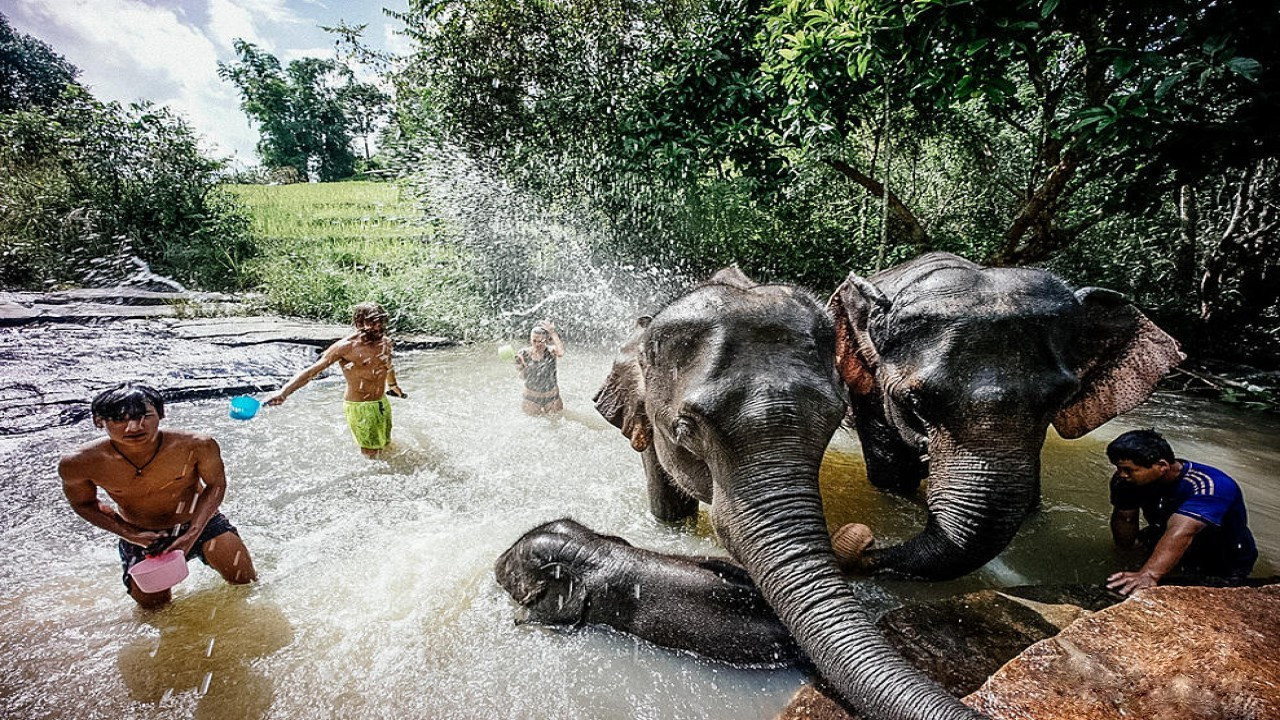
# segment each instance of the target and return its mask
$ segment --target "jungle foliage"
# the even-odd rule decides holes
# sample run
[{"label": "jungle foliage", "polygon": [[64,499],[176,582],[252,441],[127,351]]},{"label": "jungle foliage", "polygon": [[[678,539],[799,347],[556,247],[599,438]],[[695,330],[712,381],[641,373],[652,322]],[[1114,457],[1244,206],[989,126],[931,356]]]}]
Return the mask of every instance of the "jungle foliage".
[{"label": "jungle foliage", "polygon": [[143,103],[127,106],[99,102],[74,80],[77,70],[41,42],[12,31],[0,15],[0,72],[5,76],[4,107],[0,112],[0,287],[38,289],[65,284],[97,284],[124,281],[146,269],[205,288],[236,287],[239,267],[252,252],[245,219],[217,189],[219,163],[204,156],[189,125],[166,110]]},{"label": "jungle foliage", "polygon": [[1104,284],[1128,293],[1179,331],[1186,344],[1273,363],[1280,358],[1275,288],[1280,222],[1275,210],[1280,137],[1269,123],[1280,114],[1280,17],[1243,3],[1024,0],[1010,3],[867,0],[564,0],[415,0],[401,17],[420,47],[400,77],[399,113],[408,144],[456,143],[502,179],[557,206],[576,202],[605,229],[604,242],[630,256],[706,270],[735,261],[756,275],[798,281],[825,292],[850,270],[866,273],[929,249],[949,250],[988,264],[1046,264],[1079,284]]}]

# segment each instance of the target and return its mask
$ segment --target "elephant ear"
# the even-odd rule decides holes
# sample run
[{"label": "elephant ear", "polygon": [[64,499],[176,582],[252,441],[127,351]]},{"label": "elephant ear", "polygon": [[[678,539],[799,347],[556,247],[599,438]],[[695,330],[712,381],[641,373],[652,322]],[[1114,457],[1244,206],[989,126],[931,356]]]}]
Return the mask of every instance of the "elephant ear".
[{"label": "elephant ear", "polygon": [[879,356],[870,337],[869,328],[873,322],[889,310],[890,304],[881,291],[869,282],[851,272],[846,281],[839,286],[828,302],[828,308],[833,316],[836,332],[836,365],[842,380],[853,394],[866,395],[872,392],[875,386],[875,373],[879,363]]},{"label": "elephant ear", "polygon": [[1133,408],[1145,399],[1164,375],[1185,358],[1175,339],[1156,326],[1120,293],[1102,288],[1085,287],[1075,293],[1083,308],[1084,326],[1076,348],[1080,353],[1075,362],[1082,389],[1054,417],[1053,424],[1062,437],[1072,439],[1080,437],[1109,420]]},{"label": "elephant ear", "polygon": [[593,399],[597,411],[611,424],[620,429],[629,440],[633,449],[639,452],[646,450],[652,441],[650,423],[644,408],[645,381],[639,363],[639,349],[642,343],[644,332],[652,318],[646,316],[639,319],[636,330],[632,336],[622,347],[615,359],[609,374]]}]

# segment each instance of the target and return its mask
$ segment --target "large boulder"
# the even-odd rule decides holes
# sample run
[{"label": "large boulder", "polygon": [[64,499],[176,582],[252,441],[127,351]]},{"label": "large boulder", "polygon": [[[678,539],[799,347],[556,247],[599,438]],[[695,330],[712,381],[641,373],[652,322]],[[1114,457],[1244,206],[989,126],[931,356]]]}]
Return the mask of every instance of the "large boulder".
[{"label": "large boulder", "polygon": [[[904,607],[887,614],[879,623],[888,640],[925,673],[958,695],[970,693],[963,701],[999,720],[1129,720],[1133,719],[1242,720],[1280,718],[1280,629],[1274,620],[1280,610],[1280,585],[1256,588],[1161,587],[1143,591],[1123,603],[1107,607],[1118,596],[1098,588],[1024,588],[982,591],[938,602]],[[848,720],[860,717],[823,691],[821,682],[800,689],[779,718],[786,720]]]},{"label": "large boulder", "polygon": [[1077,622],[1053,638],[1035,644],[997,672],[964,702],[996,718],[1048,720],[1263,720],[1280,716],[1280,585],[1257,588],[1158,587],[1143,591],[1124,603]]}]

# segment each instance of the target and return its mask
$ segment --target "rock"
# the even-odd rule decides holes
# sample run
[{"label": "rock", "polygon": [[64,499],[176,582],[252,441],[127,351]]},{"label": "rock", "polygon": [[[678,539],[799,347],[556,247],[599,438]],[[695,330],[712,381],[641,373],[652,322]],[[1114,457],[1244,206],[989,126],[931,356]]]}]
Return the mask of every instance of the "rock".
[{"label": "rock", "polygon": [[[354,331],[350,325],[337,325],[304,320],[275,317],[215,317],[178,320],[172,326],[173,333],[179,338],[204,341],[219,345],[244,346],[267,343],[293,343],[324,348]],[[437,336],[398,333],[392,335],[396,350],[419,350],[454,345],[456,341]]]},{"label": "rock", "polygon": [[[1031,586],[979,591],[926,603],[908,604],[885,613],[876,624],[888,642],[915,666],[958,697],[975,691],[989,676],[1031,644],[1053,636],[1072,621],[1120,601],[1122,596],[1095,585],[1061,585],[1057,586]],[[835,699],[818,680],[817,686],[808,685],[799,690],[780,718],[787,720],[844,720],[861,717]]]},{"label": "rock", "polygon": [[41,311],[15,301],[0,299],[0,326],[15,325],[35,320],[40,316]]},{"label": "rock", "polygon": [[1034,644],[993,676],[965,702],[995,718],[1050,720],[1117,720],[1135,718],[1158,720],[1260,720],[1280,717],[1280,593],[1280,585],[1257,588],[1159,587],[1141,591],[1128,601],[1075,623],[1056,637]]},{"label": "rock", "polygon": [[234,296],[218,293],[193,293],[179,290],[165,289],[159,290],[140,287],[114,287],[112,288],[84,288],[48,293],[40,298],[39,302],[44,304],[61,305],[76,303],[85,303],[134,306],[160,305],[180,303],[230,302],[234,300]]},{"label": "rock", "polygon": [[0,292],[0,327],[20,325],[32,322],[59,322],[78,323],[95,322],[106,319],[124,319],[173,317],[188,313],[223,312],[239,300],[234,296],[218,293],[186,292],[164,292],[126,287],[86,288],[47,293],[15,292]]},{"label": "rock", "polygon": [[1099,586],[1085,585],[1033,586],[974,592],[929,603],[907,605],[885,614],[877,624],[884,636],[905,658],[958,697],[972,692],[1005,663],[1033,643],[1053,636],[1073,620],[1120,601],[1123,597]]},{"label": "rock", "polygon": [[[21,434],[76,422],[88,415],[88,402],[96,393],[127,378],[146,382],[160,389],[171,402],[265,392],[281,387],[294,373],[314,362],[320,349],[351,332],[351,327],[272,318],[223,317],[182,320],[134,317],[139,313],[172,312],[172,306],[138,306],[73,303],[62,308],[96,308],[103,314],[94,322],[81,313],[79,322],[51,322],[43,315],[21,326],[0,326],[0,436]],[[394,336],[397,350],[439,347],[453,342],[437,336]]]},{"label": "rock", "polygon": [[[963,701],[998,720],[1118,720],[1143,719],[1240,720],[1280,717],[1280,631],[1274,621],[1280,608],[1280,585],[1257,588],[1160,587],[1145,591],[1120,604],[1107,607],[1117,596],[1104,589],[1085,585],[1064,589],[1032,587],[980,592],[892,611],[879,624],[889,641],[925,673],[959,695],[1001,655],[1025,639],[1047,633],[999,669]],[[844,720],[861,717],[836,701],[820,682],[802,687],[779,717],[786,720]],[[1053,628],[1062,623],[1070,624],[1055,636]]]}]

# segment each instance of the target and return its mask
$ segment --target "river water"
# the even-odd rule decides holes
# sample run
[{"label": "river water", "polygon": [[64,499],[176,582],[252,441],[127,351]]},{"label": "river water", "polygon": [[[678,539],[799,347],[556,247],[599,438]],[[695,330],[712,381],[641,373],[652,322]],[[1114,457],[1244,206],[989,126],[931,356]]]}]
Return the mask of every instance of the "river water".
[{"label": "river water", "polygon": [[[341,379],[325,377],[248,422],[231,420],[224,401],[174,404],[164,423],[210,433],[221,442],[230,488],[222,509],[242,533],[260,571],[259,583],[233,588],[197,562],[166,610],[142,614],[122,591],[114,540],[73,515],[62,497],[55,467],[60,452],[100,435],[89,423],[0,439],[0,548],[0,716],[7,718],[583,718],[773,718],[805,678],[796,669],[741,669],[667,651],[601,629],[567,634],[513,623],[513,605],[493,580],[492,562],[521,532],[562,515],[660,551],[721,555],[703,518],[694,531],[664,527],[648,516],[639,459],[619,433],[596,415],[589,400],[608,369],[607,352],[570,352],[559,365],[567,412],[561,419],[529,418],[518,412],[520,385],[510,365],[487,346],[409,354],[396,362],[406,400],[394,400],[394,449],[385,460],[367,461],[356,451],[341,416]],[[1011,547],[982,571],[950,583],[862,584],[863,592],[877,604],[1022,583],[1099,582],[1119,563],[1110,550],[1105,442],[1126,429],[1154,425],[1164,431],[1180,455],[1223,467],[1242,483],[1263,559],[1254,574],[1271,574],[1280,555],[1279,420],[1201,401],[1161,395],[1082,440],[1064,442],[1051,433],[1044,452],[1043,509],[1029,520]],[[884,538],[908,536],[922,523],[921,501],[880,494],[866,487],[856,439],[842,430],[833,442],[822,478],[832,524],[864,520]]]}]

